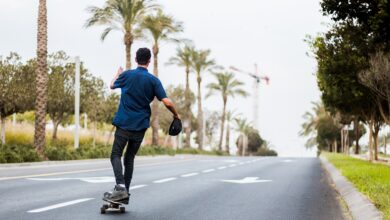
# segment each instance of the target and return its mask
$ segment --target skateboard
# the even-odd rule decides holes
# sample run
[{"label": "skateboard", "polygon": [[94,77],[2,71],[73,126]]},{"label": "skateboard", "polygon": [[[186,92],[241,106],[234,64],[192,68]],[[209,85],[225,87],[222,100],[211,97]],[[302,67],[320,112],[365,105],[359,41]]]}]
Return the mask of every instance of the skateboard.
[{"label": "skateboard", "polygon": [[101,214],[105,214],[108,211],[119,211],[121,213],[125,213],[125,207],[123,207],[127,204],[123,203],[119,202],[121,201],[116,202],[108,200],[103,198],[104,203],[100,209]]}]

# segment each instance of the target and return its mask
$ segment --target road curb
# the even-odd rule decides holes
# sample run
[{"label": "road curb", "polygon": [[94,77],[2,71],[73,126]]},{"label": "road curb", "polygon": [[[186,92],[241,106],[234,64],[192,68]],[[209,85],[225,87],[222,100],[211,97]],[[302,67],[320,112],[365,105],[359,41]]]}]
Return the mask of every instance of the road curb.
[{"label": "road curb", "polygon": [[[101,158],[97,159],[90,159],[74,160],[52,161],[29,162],[21,163],[0,163],[0,169],[8,168],[21,167],[29,167],[36,166],[49,165],[68,164],[72,164],[76,162],[79,163],[104,163],[110,160],[109,158]],[[141,161],[155,159],[170,158],[174,158],[174,157],[182,159],[186,158],[205,157],[210,156],[208,155],[200,155],[182,154],[178,154],[174,156],[166,155],[158,155],[140,156],[136,156],[135,160],[137,161]],[[214,157],[211,154],[210,157]]]},{"label": "road curb", "polygon": [[352,183],[347,180],[326,158],[321,156],[320,159],[323,165],[331,177],[336,189],[346,203],[350,212],[352,216],[355,220],[383,220],[383,215],[367,197],[361,193],[354,187]]}]

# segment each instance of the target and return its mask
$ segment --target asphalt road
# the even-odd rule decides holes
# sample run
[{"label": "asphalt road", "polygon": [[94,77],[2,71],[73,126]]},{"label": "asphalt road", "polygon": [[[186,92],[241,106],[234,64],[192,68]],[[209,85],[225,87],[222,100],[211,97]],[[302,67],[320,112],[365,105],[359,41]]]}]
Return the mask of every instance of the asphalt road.
[{"label": "asphalt road", "polygon": [[126,213],[114,213],[100,214],[101,201],[102,194],[113,187],[114,181],[110,164],[108,160],[97,160],[47,164],[47,163],[13,167],[0,167],[0,194],[1,200],[0,219],[41,219],[71,220],[86,219],[165,219],[170,220],[197,219],[227,220],[256,219],[296,219],[331,220],[344,219],[343,212],[334,189],[330,186],[328,178],[317,158],[212,157],[200,156],[178,156],[170,157],[140,158],[136,160],[136,166],[132,184],[130,204],[126,208]]}]

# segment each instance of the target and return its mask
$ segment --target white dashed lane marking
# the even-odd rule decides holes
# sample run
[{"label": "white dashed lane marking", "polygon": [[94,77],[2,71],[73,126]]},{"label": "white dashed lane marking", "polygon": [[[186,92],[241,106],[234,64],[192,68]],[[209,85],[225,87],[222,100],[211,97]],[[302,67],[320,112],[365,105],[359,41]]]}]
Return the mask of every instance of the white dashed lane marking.
[{"label": "white dashed lane marking", "polygon": [[207,173],[215,171],[215,169],[208,169],[201,172],[206,173]]},{"label": "white dashed lane marking", "polygon": [[228,167],[224,166],[220,166],[222,167],[218,167],[217,169],[222,170],[222,169],[226,169]]},{"label": "white dashed lane marking", "polygon": [[162,183],[172,181],[177,179],[174,177],[170,178],[167,178],[159,180],[153,181],[155,183]]},{"label": "white dashed lane marking", "polygon": [[132,190],[145,187],[148,185],[136,185],[131,187],[130,186],[130,190]]},{"label": "white dashed lane marking", "polygon": [[194,176],[199,174],[200,173],[195,173],[197,172],[193,173],[185,174],[181,175],[181,177],[189,177]]},{"label": "white dashed lane marking", "polygon": [[38,213],[46,211],[63,207],[80,203],[88,201],[94,199],[92,198],[83,198],[85,199],[80,199],[67,202],[57,204],[41,208],[28,211],[28,213]]}]

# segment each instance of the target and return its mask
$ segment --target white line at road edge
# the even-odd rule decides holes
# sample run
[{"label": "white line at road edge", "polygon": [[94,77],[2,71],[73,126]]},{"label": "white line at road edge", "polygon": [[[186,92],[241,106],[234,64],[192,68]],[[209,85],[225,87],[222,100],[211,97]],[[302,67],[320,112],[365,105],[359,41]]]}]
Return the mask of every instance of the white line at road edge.
[{"label": "white line at road edge", "polygon": [[194,176],[200,174],[198,173],[190,173],[188,174],[184,174],[180,176],[182,177],[189,177]]},{"label": "white line at road edge", "polygon": [[153,181],[155,183],[162,183],[175,180],[177,178],[171,177],[173,178],[167,178],[159,180]]},{"label": "white line at road edge", "polygon": [[210,169],[202,171],[203,173],[207,173],[215,171],[215,169]]},{"label": "white line at road edge", "polygon": [[41,208],[28,211],[28,213],[37,213],[46,211],[50,210],[67,206],[72,205],[79,203],[88,201],[93,199],[95,198],[83,198],[85,199],[80,199],[67,202],[56,204],[54,205]]},{"label": "white line at road edge", "polygon": [[131,187],[130,186],[130,190],[132,190],[145,187],[148,185],[136,185]]}]

